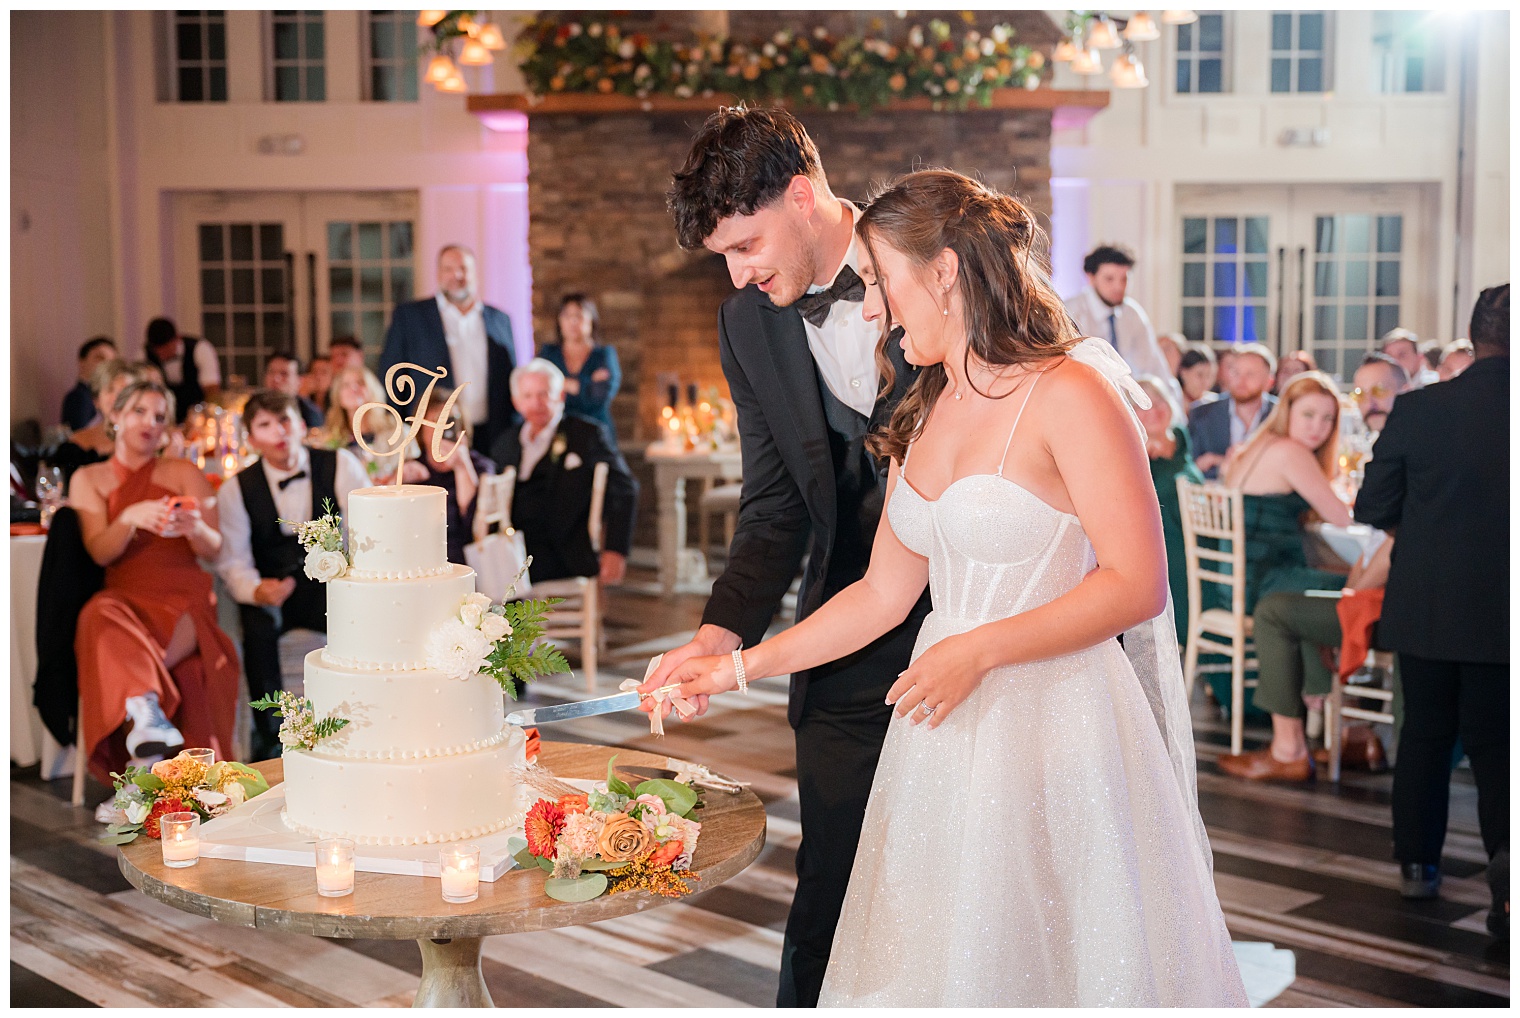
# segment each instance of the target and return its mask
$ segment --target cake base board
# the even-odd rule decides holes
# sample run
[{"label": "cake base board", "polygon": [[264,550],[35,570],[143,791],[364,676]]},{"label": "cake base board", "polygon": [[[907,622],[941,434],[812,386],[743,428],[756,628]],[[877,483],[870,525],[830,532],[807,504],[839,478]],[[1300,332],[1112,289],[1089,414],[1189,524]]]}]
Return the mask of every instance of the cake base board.
[{"label": "cake base board", "polygon": [[[315,868],[315,838],[295,832],[284,823],[285,792],[283,783],[200,826],[200,856],[210,858]],[[440,843],[403,846],[355,845],[355,871],[436,877],[440,875],[438,856]],[[520,822],[495,833],[470,841],[480,847],[480,879],[492,883],[516,866],[508,847],[510,839],[523,837]],[[559,779],[588,792],[596,783],[588,780]]]}]

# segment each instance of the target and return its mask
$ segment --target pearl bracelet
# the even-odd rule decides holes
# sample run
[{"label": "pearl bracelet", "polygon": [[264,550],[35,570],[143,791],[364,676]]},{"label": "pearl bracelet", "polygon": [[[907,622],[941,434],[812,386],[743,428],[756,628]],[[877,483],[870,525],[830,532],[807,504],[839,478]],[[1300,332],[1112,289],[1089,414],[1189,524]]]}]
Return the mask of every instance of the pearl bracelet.
[{"label": "pearl bracelet", "polygon": [[742,648],[732,652],[732,656],[739,692],[742,694],[747,694],[747,680],[745,667],[742,656]]}]

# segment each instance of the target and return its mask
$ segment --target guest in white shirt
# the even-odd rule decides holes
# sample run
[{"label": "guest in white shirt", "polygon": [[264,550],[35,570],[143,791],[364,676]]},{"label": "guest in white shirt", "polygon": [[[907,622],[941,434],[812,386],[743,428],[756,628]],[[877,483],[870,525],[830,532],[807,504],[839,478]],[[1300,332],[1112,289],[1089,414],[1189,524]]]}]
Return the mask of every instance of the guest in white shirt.
[{"label": "guest in white shirt", "polygon": [[[338,513],[344,513],[351,491],[369,485],[362,463],[348,450],[308,449],[303,443],[307,430],[292,396],[272,390],[259,390],[248,398],[243,418],[250,445],[261,457],[219,488],[218,497],[223,545],[215,567],[239,606],[243,627],[244,661],[251,696],[255,699],[282,689],[278,637],[294,627],[326,632],[326,599],[324,586],[304,575],[304,555],[291,524],[323,516],[325,501]],[[254,712],[253,745],[255,760],[278,754],[277,719],[270,713]]]},{"label": "guest in white shirt", "polygon": [[1419,337],[1413,331],[1403,328],[1396,328],[1383,335],[1378,344],[1378,352],[1386,354],[1397,362],[1404,370],[1408,380],[1407,386],[1411,391],[1441,381],[1439,374],[1429,367],[1420,348]]},{"label": "guest in white shirt", "polygon": [[[1111,343],[1130,366],[1135,375],[1152,375],[1160,379],[1174,379],[1175,375],[1159,347],[1154,329],[1144,309],[1126,294],[1129,270],[1135,263],[1132,256],[1120,248],[1104,245],[1096,248],[1085,257],[1083,266],[1089,285],[1064,301],[1082,336],[1099,337]],[[1180,390],[1173,394],[1180,401]]]},{"label": "guest in white shirt", "polygon": [[208,341],[191,336],[182,336],[173,320],[161,316],[152,320],[146,328],[145,347],[147,360],[160,371],[169,390],[175,395],[178,421],[182,423],[195,404],[216,400],[221,392],[222,382],[216,349]]}]

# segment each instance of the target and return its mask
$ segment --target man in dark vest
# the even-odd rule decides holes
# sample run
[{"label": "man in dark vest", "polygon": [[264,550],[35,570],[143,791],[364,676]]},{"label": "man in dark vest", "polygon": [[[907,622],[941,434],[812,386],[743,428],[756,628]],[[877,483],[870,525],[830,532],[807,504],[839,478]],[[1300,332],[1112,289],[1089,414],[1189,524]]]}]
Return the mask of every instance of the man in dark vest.
[{"label": "man in dark vest", "polygon": [[[801,123],[782,109],[722,108],[703,124],[668,199],[682,246],[723,254],[738,292],[724,303],[717,326],[721,361],[737,411],[743,458],[743,493],[727,568],[717,580],[694,641],[667,654],[646,689],[663,683],[677,664],[694,656],[725,654],[760,641],[807,556],[796,612],[799,621],[864,575],[883,505],[888,467],[863,449],[867,431],[888,418],[914,377],[894,340],[883,347],[895,370],[895,385],[881,394],[875,359],[881,329],[863,316],[864,287],[857,273],[863,253],[853,234],[858,209],[831,193],[816,148]],[[903,624],[845,659],[791,677],[788,718],[795,730],[797,780],[803,837],[797,856],[798,883],[783,942],[778,1006],[816,1006],[854,858],[875,768],[893,711],[885,695],[907,664],[930,600],[926,590]]]},{"label": "man in dark vest", "polygon": [[[282,689],[278,637],[294,627],[326,632],[326,597],[323,585],[304,576],[304,553],[289,523],[309,521],[323,514],[323,502],[330,501],[341,515],[352,490],[369,485],[362,463],[348,450],[308,449],[303,443],[307,431],[292,396],[272,390],[258,390],[249,397],[242,414],[250,446],[261,456],[219,489],[220,527],[224,541],[216,568],[240,608],[244,646],[244,663],[251,698],[259,698]],[[254,712],[253,747],[254,760],[279,755],[278,720],[271,712]]]},{"label": "man in dark vest", "polygon": [[146,331],[146,353],[148,361],[158,367],[168,388],[174,393],[177,421],[182,423],[193,405],[217,398],[221,390],[220,368],[215,348],[207,340],[181,335],[172,319],[161,317],[151,320]]}]

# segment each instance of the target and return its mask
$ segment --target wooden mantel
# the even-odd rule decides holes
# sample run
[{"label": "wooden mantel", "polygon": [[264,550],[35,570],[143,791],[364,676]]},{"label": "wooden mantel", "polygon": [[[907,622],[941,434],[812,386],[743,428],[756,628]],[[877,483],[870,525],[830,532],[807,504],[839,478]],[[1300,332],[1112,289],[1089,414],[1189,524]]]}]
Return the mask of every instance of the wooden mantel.
[{"label": "wooden mantel", "polygon": [[[685,99],[667,95],[653,95],[643,98],[612,94],[586,93],[558,93],[540,97],[521,93],[469,95],[466,109],[488,122],[493,114],[512,113],[541,115],[632,115],[656,113],[708,113],[720,106],[737,102],[734,96],[718,94]],[[945,112],[953,113],[989,110],[1040,110],[1061,111],[1068,123],[1085,121],[1109,104],[1109,92],[1105,90],[1073,90],[1002,88],[993,91],[990,107],[983,107],[974,101],[962,108],[946,108]],[[933,99],[922,97],[894,101],[881,108],[884,112],[932,110]],[[817,107],[807,107],[808,112],[819,112]],[[854,107],[841,107],[842,112],[852,111]]]}]

